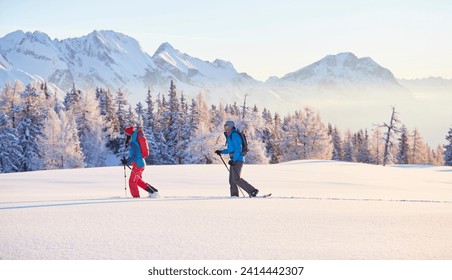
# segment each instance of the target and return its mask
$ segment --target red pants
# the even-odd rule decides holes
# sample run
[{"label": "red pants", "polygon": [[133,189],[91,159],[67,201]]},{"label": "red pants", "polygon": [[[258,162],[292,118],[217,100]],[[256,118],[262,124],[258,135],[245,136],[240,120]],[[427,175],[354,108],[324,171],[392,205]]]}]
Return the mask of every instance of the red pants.
[{"label": "red pants", "polygon": [[138,187],[143,188],[141,189],[146,189],[147,184],[142,179],[142,174],[145,168],[143,167],[137,167],[135,162],[134,164],[133,162],[131,172],[129,180],[129,187],[131,195],[136,198],[140,197]]}]

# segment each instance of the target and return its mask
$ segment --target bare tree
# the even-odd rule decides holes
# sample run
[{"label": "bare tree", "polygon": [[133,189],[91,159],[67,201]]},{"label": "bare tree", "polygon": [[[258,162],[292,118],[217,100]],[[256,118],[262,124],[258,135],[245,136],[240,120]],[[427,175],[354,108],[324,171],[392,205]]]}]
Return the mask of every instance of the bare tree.
[{"label": "bare tree", "polygon": [[394,134],[399,132],[398,125],[400,122],[398,118],[398,114],[395,110],[395,107],[392,107],[392,111],[391,118],[389,124],[389,125],[385,123],[382,127],[386,127],[387,128],[387,132],[385,134],[385,143],[383,159],[383,167],[387,164],[390,157],[390,149],[393,145],[394,143],[393,142]]},{"label": "bare tree", "polygon": [[245,94],[244,101],[242,108],[242,118],[244,121],[246,114],[247,108],[246,103],[247,95],[249,94]]}]

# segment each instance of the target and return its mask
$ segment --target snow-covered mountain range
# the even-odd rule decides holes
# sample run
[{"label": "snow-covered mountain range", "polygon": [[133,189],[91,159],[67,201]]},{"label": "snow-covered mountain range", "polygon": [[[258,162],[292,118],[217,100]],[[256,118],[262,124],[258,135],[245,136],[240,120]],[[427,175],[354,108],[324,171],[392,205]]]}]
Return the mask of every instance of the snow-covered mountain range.
[{"label": "snow-covered mountain range", "polygon": [[0,39],[0,84],[17,79],[27,83],[33,80],[45,80],[56,85],[64,92],[68,90],[74,82],[81,88],[87,88],[103,87],[115,90],[120,88],[127,91],[133,95],[147,92],[147,88],[158,90],[162,88],[168,89],[170,79],[174,79],[180,88],[191,90],[195,88],[208,89],[215,87],[239,87],[245,85],[260,84],[247,74],[238,73],[231,63],[218,59],[212,62],[208,62],[182,53],[174,48],[168,43],[163,43],[152,57],[144,52],[136,40],[126,35],[111,31],[95,31],[83,37],[60,40],[51,40],[47,34],[38,31],[32,32],[15,31]]},{"label": "snow-covered mountain range", "polygon": [[107,87],[116,90],[120,88],[129,92],[133,95],[146,93],[149,87],[157,91],[168,88],[170,78],[174,79],[179,88],[184,90],[185,94],[204,92],[228,91],[242,94],[246,91],[269,91],[278,92],[280,88],[312,87],[322,91],[334,89],[367,88],[402,88],[390,71],[379,65],[370,58],[357,58],[353,53],[343,53],[328,56],[310,65],[288,74],[279,79],[274,77],[265,82],[257,81],[245,73],[239,73],[230,62],[218,59],[211,62],[196,58],[181,52],[168,43],[163,43],[152,56],[146,53],[135,39],[123,34],[112,31],[95,31],[83,37],[58,40],[51,40],[47,34],[38,31],[32,32],[15,31],[0,39],[0,85],[16,79],[26,82],[33,80],[45,80],[56,85],[65,93],[75,82],[79,88]]},{"label": "snow-covered mountain range", "polygon": [[[287,99],[287,92],[292,90],[317,93],[343,90],[352,91],[357,89],[361,91],[396,90],[440,87],[450,89],[452,82],[441,78],[417,80],[397,80],[389,70],[381,66],[369,57],[359,58],[352,53],[342,53],[327,56],[312,64],[301,68],[280,78],[272,77],[265,82],[259,81],[244,73],[239,73],[230,62],[218,59],[211,62],[190,56],[176,49],[168,43],[163,43],[152,56],[145,52],[136,40],[126,35],[112,31],[95,31],[81,38],[56,39],[52,40],[47,34],[38,31],[25,33],[19,30],[0,38],[0,86],[9,81],[20,80],[26,83],[35,80],[45,80],[57,86],[63,92],[68,91],[74,82],[81,88],[105,87],[115,90],[120,88],[129,92],[133,102],[141,98],[148,89],[166,92],[170,79],[175,80],[179,88],[189,95],[202,92],[223,97],[219,98],[212,97],[212,102],[219,101],[230,102],[239,96],[243,97],[245,92],[260,92],[266,100],[272,97],[277,97],[274,101]],[[229,93],[230,99],[224,96],[224,92]]]},{"label": "snow-covered mountain range", "polygon": [[[179,91],[190,97],[202,92],[209,103],[242,103],[247,93],[249,105],[256,105],[282,113],[300,109],[306,106],[311,106],[320,112],[324,120],[336,124],[340,127],[353,129],[367,127],[374,123],[381,123],[393,104],[410,121],[406,124],[432,130],[431,123],[437,113],[437,122],[441,122],[441,136],[436,132],[434,143],[442,140],[449,124],[447,119],[452,119],[450,113],[439,113],[449,101],[452,90],[452,81],[440,78],[429,78],[418,80],[397,80],[389,69],[383,67],[369,57],[358,58],[352,53],[347,52],[327,56],[280,78],[272,77],[265,82],[257,80],[245,73],[239,73],[230,62],[218,59],[211,62],[193,57],[176,49],[168,43],[163,43],[152,56],[145,52],[136,40],[126,35],[112,31],[94,31],[84,37],[52,40],[47,34],[38,31],[32,32],[15,31],[0,39],[0,86],[18,80],[27,83],[34,80],[46,81],[63,95],[71,88],[73,83],[82,90],[93,89],[97,87],[109,88],[113,91],[120,89],[128,94],[129,101],[134,104],[145,99],[148,88],[154,93],[166,94],[169,88],[169,81],[173,78]],[[419,111],[425,112],[426,99],[433,112],[428,119],[420,115]]]}]

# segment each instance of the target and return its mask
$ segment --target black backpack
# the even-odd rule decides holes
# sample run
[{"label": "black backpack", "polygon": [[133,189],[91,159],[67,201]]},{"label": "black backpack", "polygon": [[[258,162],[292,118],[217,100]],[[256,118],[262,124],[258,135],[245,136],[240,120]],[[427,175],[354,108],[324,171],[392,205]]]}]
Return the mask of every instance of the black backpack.
[{"label": "black backpack", "polygon": [[242,153],[241,151],[242,156],[244,156],[248,153],[249,149],[247,140],[246,135],[242,132],[238,131],[240,130],[234,129],[230,134],[230,139],[232,139],[232,133],[236,133],[240,136],[242,143]]}]

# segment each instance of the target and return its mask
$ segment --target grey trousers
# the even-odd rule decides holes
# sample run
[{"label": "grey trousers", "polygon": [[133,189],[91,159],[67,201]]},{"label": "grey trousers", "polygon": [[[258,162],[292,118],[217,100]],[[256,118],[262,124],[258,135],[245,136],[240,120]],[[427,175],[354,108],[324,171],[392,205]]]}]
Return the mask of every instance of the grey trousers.
[{"label": "grey trousers", "polygon": [[241,173],[244,162],[238,161],[233,163],[235,165],[231,165],[230,168],[229,176],[230,190],[231,196],[239,196],[239,193],[238,186],[242,188],[244,190],[249,194],[255,190],[255,188],[241,177]]}]

